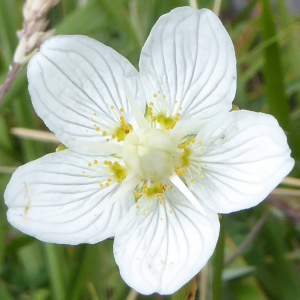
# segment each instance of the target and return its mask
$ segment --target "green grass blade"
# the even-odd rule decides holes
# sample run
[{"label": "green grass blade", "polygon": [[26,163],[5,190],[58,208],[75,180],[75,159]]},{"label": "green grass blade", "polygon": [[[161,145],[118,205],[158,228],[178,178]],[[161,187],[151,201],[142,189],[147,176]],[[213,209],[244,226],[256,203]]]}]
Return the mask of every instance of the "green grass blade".
[{"label": "green grass blade", "polygon": [[66,300],[65,283],[64,273],[62,271],[63,266],[64,266],[60,251],[59,246],[54,244],[44,244],[45,249],[47,257],[49,271],[53,292],[53,299],[58,300]]},{"label": "green grass blade", "polygon": [[[286,131],[290,131],[289,116],[289,108],[287,100],[285,93],[280,50],[278,43],[275,41],[264,49],[264,57],[265,61],[264,72],[267,99],[270,107],[270,113],[276,117],[280,124]],[[262,25],[262,30],[264,42],[276,35],[275,21],[274,23],[272,8],[269,0],[263,0]]]},{"label": "green grass blade", "polygon": [[224,264],[224,258],[225,236],[225,219],[224,215],[223,215],[220,221],[220,233],[218,242],[215,251],[213,258],[213,276],[212,280],[213,296],[212,300],[221,300],[222,298],[222,276]]}]

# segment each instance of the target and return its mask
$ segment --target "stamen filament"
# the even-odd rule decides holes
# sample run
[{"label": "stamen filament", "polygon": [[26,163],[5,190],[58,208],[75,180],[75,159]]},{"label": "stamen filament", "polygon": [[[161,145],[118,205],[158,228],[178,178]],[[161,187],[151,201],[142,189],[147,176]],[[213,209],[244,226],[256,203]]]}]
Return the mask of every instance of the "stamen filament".
[{"label": "stamen filament", "polygon": [[189,189],[178,176],[176,173],[174,173],[169,176],[169,179],[179,190],[196,208],[200,211],[202,215],[207,216],[206,212],[205,211],[197,199]]},{"label": "stamen filament", "polygon": [[123,78],[123,83],[126,96],[134,115],[139,128],[149,128],[150,126],[149,124],[144,117],[144,116],[137,103],[133,95],[127,82],[125,77],[123,75],[122,80]]},{"label": "stamen filament", "polygon": [[175,129],[171,131],[170,136],[170,137],[174,142],[175,144],[179,144],[183,137],[189,134],[191,129],[193,129],[198,122],[199,124],[199,119],[197,118],[193,118],[193,119],[188,121],[182,126],[178,129],[177,130],[175,126]]}]

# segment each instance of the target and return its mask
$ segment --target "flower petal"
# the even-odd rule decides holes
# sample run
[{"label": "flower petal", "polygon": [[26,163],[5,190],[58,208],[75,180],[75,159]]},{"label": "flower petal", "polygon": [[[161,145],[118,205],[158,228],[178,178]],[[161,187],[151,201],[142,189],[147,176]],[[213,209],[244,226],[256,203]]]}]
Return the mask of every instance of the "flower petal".
[{"label": "flower petal", "polygon": [[[107,238],[114,236],[116,227],[119,221],[134,202],[133,191],[128,191],[115,202],[111,202],[111,196],[125,185],[126,180],[119,184],[111,182],[109,187],[100,188],[99,182],[103,182],[104,186],[109,178],[113,178],[107,166],[103,164],[104,158],[83,156],[69,150],[65,150],[60,152],[47,155],[39,159],[18,168],[11,178],[4,195],[6,204],[9,208],[8,213],[8,220],[16,228],[43,241],[66,244],[95,243]],[[119,161],[114,158],[105,157],[106,160]]]},{"label": "flower petal", "polygon": [[219,213],[227,213],[244,209],[257,205],[260,202],[273,190],[292,169],[294,165],[294,161],[290,156],[290,150],[287,143],[287,139],[283,131],[279,126],[275,118],[269,115],[247,111],[235,111],[219,116],[203,127],[198,134],[196,138],[196,143],[204,143],[201,147],[202,152],[198,151],[197,155],[201,157],[202,178],[194,174],[195,183],[188,183],[191,190],[195,192],[200,199],[209,207]]},{"label": "flower petal", "polygon": [[[181,115],[180,120],[187,120],[192,117],[208,118],[220,112],[230,111],[236,88],[236,61],[234,49],[231,39],[217,16],[209,10],[205,9],[199,10],[189,7],[181,7],[173,10],[159,19],[153,28],[142,50],[140,62],[140,70],[148,102],[153,102],[155,107],[163,106],[163,101],[167,102],[168,115],[176,115],[179,111]],[[159,97],[162,93],[166,97]]]},{"label": "flower petal", "polygon": [[[140,107],[145,110],[145,103],[138,73],[128,60],[110,48],[93,39],[83,36],[58,36],[47,39],[42,45],[39,52],[31,59],[28,68],[29,89],[34,107],[37,113],[44,121],[51,131],[55,133],[61,142],[73,150],[86,154],[99,154],[108,152],[85,146],[84,142],[105,142],[112,135],[114,130],[120,125],[120,117],[124,117],[126,122],[135,126],[135,120],[126,98],[122,78],[125,76],[134,96],[139,102]],[[110,142],[117,143],[115,139]],[[74,147],[73,141],[77,142]]]},{"label": "flower petal", "polygon": [[117,228],[114,246],[115,259],[120,268],[121,275],[126,283],[142,294],[150,294],[156,292],[163,294],[172,294],[199,272],[201,268],[205,265],[213,252],[217,241],[219,230],[218,215],[207,208],[207,217],[203,216],[179,191],[174,188],[165,192],[166,200],[155,198],[147,199],[141,198],[138,203],[131,208],[128,214],[124,216]]}]

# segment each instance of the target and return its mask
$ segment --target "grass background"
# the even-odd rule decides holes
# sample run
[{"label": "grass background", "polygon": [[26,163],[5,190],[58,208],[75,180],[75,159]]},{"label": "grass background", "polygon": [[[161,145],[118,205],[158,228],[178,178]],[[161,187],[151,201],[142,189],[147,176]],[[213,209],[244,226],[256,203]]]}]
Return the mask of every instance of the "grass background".
[{"label": "grass background", "polygon": [[[56,149],[53,144],[17,138],[11,134],[11,128],[16,127],[45,130],[44,124],[35,114],[28,94],[25,68],[19,75],[6,95],[0,109],[0,300],[39,300],[99,300],[170,299],[159,295],[143,296],[135,294],[121,279],[112,254],[113,241],[109,240],[95,245],[65,246],[42,243],[17,231],[7,223],[3,195],[5,187],[10,178],[12,169]],[[196,299],[203,300],[217,299],[240,300],[300,300],[300,294],[300,198],[299,181],[295,180],[295,184],[282,186],[256,208],[228,215],[223,219],[224,231],[215,255],[198,277],[198,288]],[[287,0],[272,1],[266,0],[245,1],[246,5],[242,10],[236,11],[229,1],[223,1],[220,16],[233,40],[238,60],[238,88],[234,103],[242,108],[270,113],[275,116],[286,131],[296,164],[291,176],[299,178],[300,138],[300,12],[289,11]],[[63,0],[49,12],[49,28],[56,28],[56,34],[82,34],[90,36],[110,46],[126,57],[137,67],[140,51],[151,28],[159,16],[178,6],[190,5],[187,0],[90,0],[84,5],[77,0]],[[4,83],[17,43],[16,30],[22,28],[22,0],[0,0],[0,84]],[[213,8],[214,1],[197,0],[198,8]]]}]

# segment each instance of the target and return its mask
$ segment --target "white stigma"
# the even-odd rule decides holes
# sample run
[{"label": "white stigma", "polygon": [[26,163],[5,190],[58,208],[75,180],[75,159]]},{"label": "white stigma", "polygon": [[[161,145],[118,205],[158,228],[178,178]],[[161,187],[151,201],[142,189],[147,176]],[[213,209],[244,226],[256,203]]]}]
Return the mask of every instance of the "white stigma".
[{"label": "white stigma", "polygon": [[164,176],[168,177],[172,171],[175,146],[167,134],[160,129],[150,128],[141,128],[127,135],[127,136],[124,142],[123,149],[123,158],[126,165],[129,168],[136,174],[145,179],[152,178],[158,178]]}]

